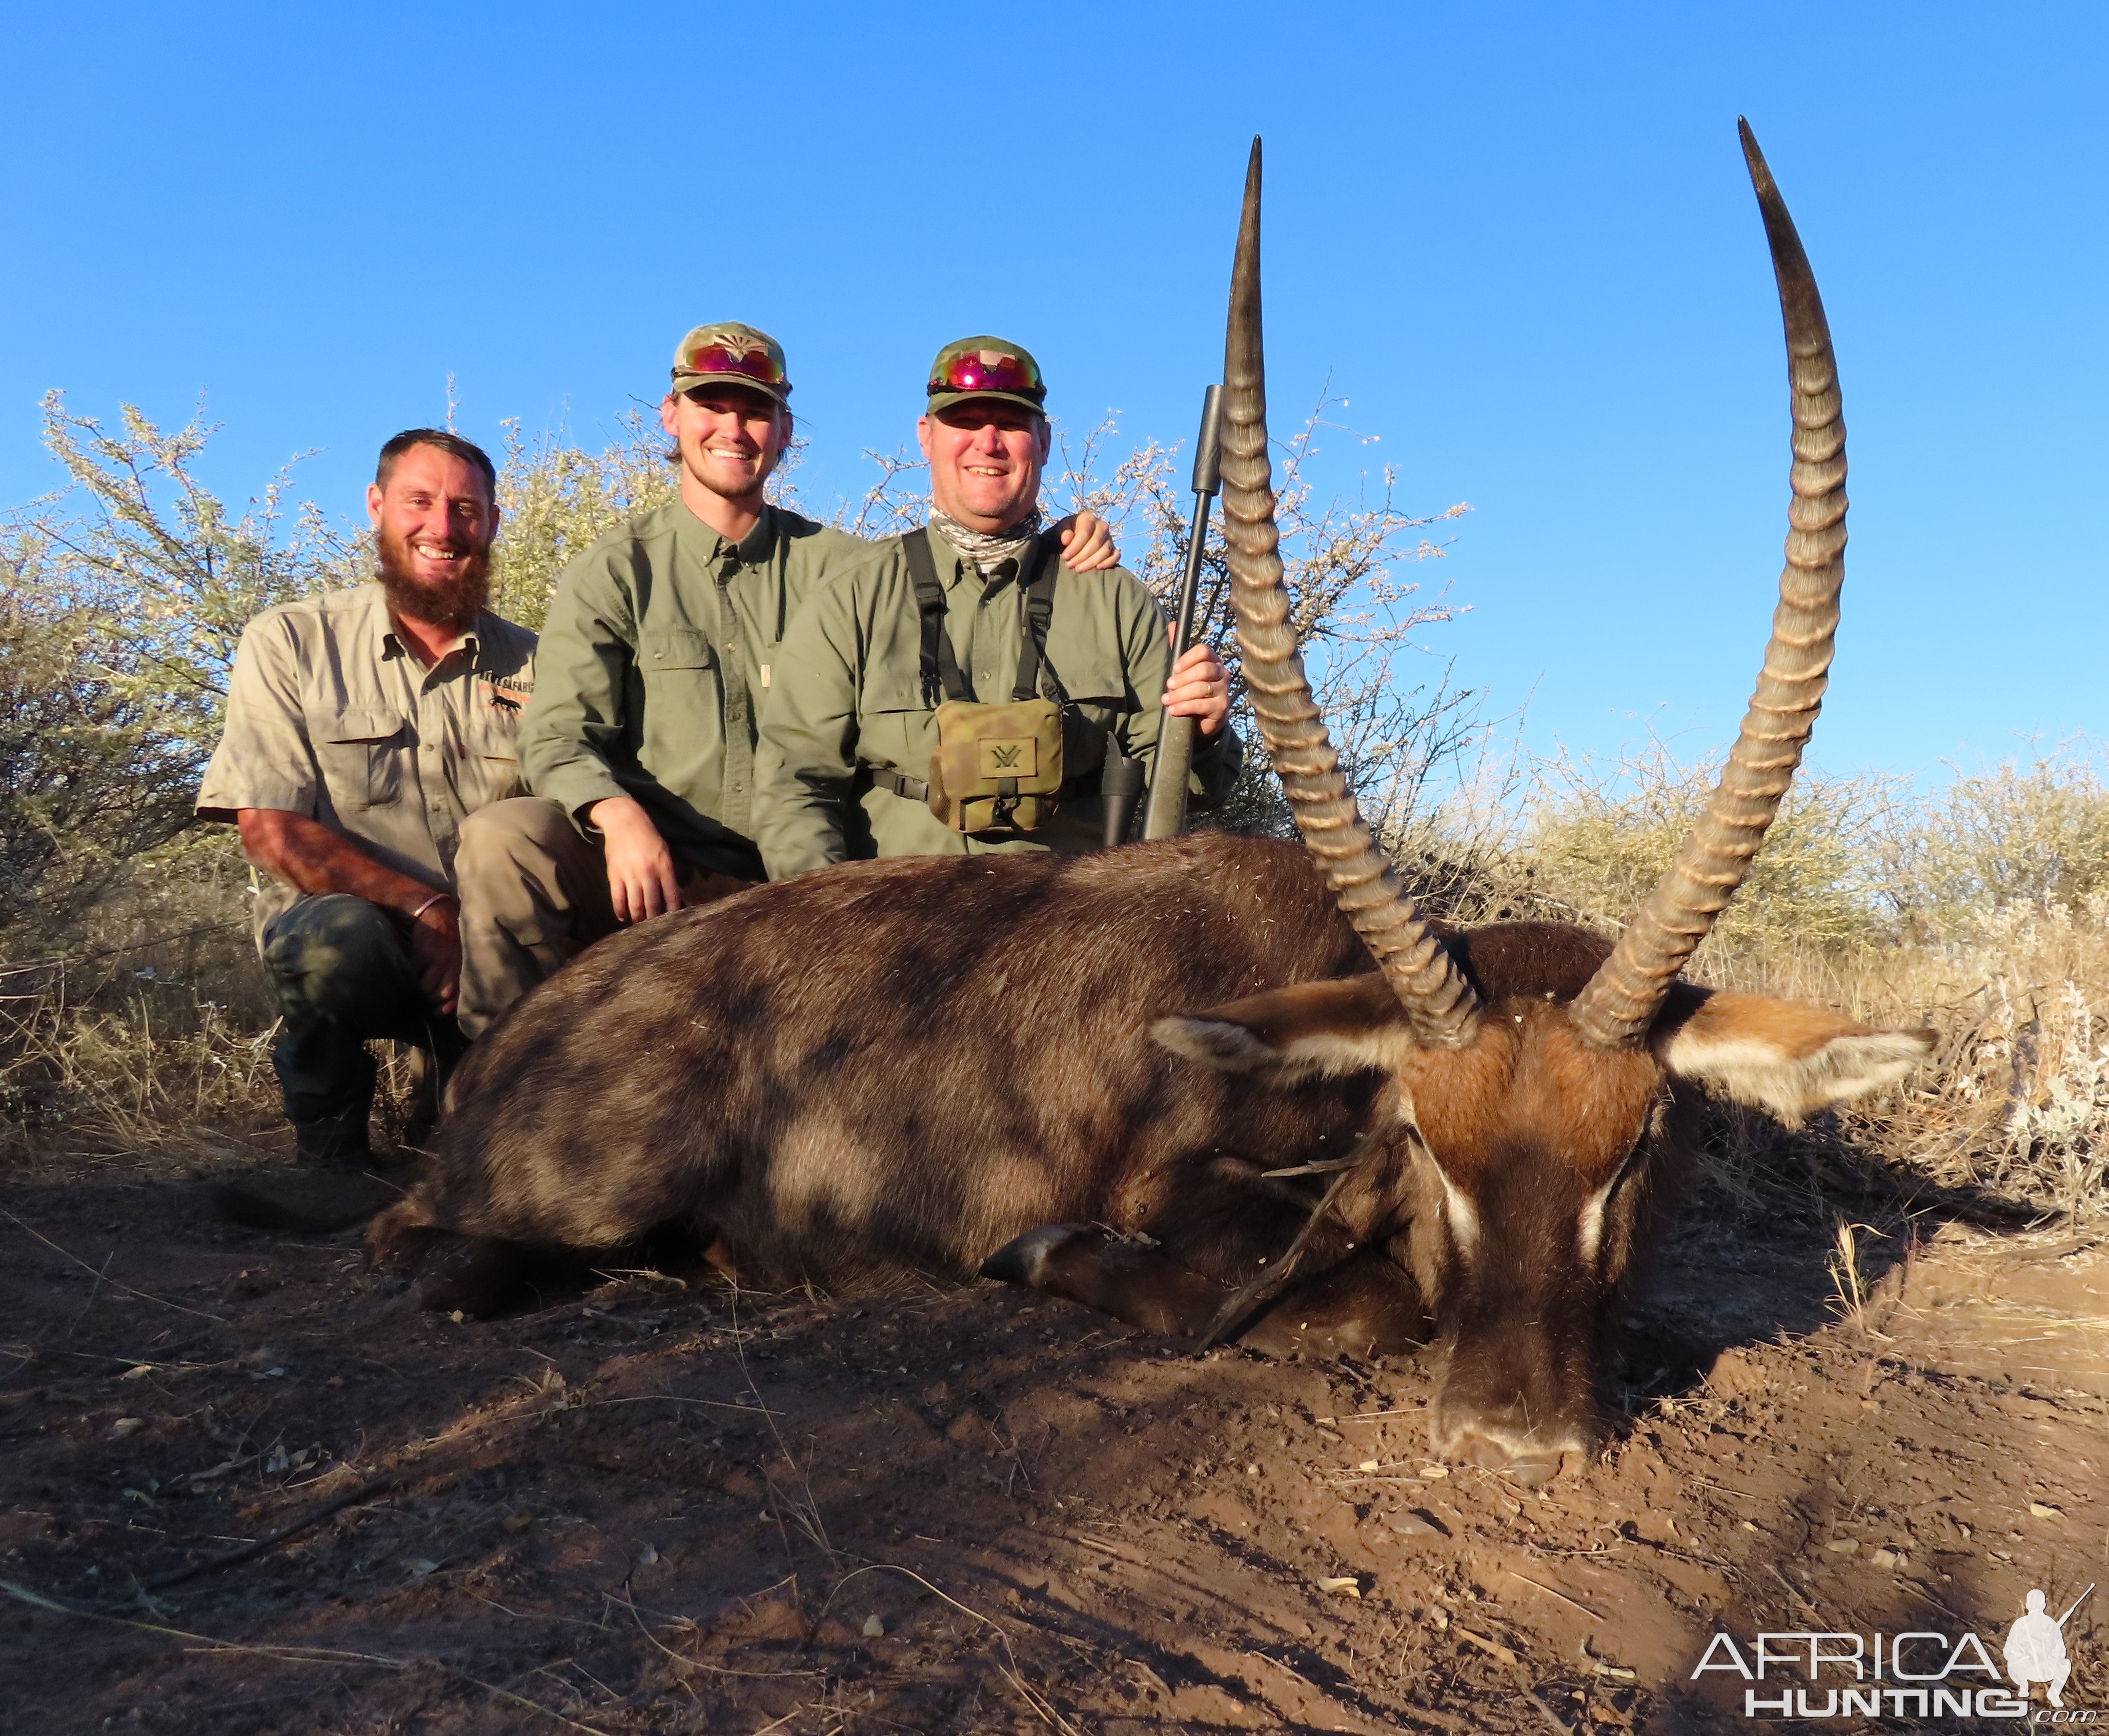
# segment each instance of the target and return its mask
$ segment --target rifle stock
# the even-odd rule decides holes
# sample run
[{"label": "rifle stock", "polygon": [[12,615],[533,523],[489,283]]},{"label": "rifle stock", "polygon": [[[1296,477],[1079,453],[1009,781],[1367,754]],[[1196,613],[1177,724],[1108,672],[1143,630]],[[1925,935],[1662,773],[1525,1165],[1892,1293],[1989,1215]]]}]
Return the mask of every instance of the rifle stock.
[{"label": "rifle stock", "polygon": [[1102,811],[1102,848],[1113,848],[1126,843],[1137,798],[1143,789],[1143,770],[1140,760],[1127,756],[1109,731],[1100,776],[1100,798]]}]

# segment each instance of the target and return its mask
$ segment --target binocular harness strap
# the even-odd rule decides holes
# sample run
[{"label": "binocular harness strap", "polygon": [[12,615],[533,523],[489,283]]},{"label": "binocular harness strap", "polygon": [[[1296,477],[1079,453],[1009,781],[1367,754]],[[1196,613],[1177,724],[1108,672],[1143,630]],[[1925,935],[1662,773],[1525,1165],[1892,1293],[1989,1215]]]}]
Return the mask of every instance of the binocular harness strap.
[{"label": "binocular harness strap", "polygon": [[[920,676],[924,702],[934,708],[941,699],[973,701],[978,697],[957,660],[945,627],[947,601],[936,571],[928,526],[905,533],[901,540],[915,589],[920,619]],[[1031,545],[1018,582],[1025,594],[1027,626],[1011,697],[1015,703],[1039,698],[1039,680],[1059,561],[1048,559],[1051,533],[1045,533]],[[1066,708],[1068,698],[1050,665],[1047,672],[1056,702]]]}]

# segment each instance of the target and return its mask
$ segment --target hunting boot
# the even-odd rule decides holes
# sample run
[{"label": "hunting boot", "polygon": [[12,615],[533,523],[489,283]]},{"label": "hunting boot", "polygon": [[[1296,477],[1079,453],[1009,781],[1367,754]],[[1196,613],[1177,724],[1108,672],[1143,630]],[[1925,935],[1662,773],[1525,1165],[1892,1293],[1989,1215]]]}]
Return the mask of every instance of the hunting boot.
[{"label": "hunting boot", "polygon": [[368,1137],[369,1106],[362,1101],[355,1109],[323,1117],[293,1122],[296,1140],[296,1161],[303,1165],[325,1168],[364,1169],[373,1161]]},{"label": "hunting boot", "polygon": [[359,1224],[400,1196],[369,1144],[368,1121],[377,1071],[368,1043],[386,1038],[460,1043],[451,1019],[434,1019],[427,1010],[395,922],[376,906],[346,894],[321,894],[300,900],[267,929],[261,952],[278,994],[282,1017],[272,1056],[296,1137],[294,1164],[260,1169],[213,1188],[212,1199],[221,1214],[246,1227],[307,1233],[329,1233]]}]

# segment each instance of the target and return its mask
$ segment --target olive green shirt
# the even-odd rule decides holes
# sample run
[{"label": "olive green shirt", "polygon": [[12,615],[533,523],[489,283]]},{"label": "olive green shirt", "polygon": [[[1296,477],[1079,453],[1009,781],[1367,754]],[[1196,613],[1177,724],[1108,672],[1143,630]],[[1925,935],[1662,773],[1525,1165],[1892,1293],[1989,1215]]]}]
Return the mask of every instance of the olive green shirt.
[{"label": "olive green shirt", "polygon": [[[1084,784],[1086,793],[1068,795],[1051,821],[1033,830],[960,834],[937,820],[925,803],[872,781],[872,767],[927,780],[937,739],[934,709],[922,690],[920,616],[907,561],[896,539],[816,591],[782,644],[775,694],[764,722],[756,771],[761,789],[756,834],[771,879],[856,857],[1098,848],[1102,840],[1101,807],[1094,791],[1109,735],[1146,767],[1153,757],[1172,658],[1164,617],[1146,587],[1118,567],[1083,574],[1062,565],[1054,584],[1041,685],[1050,667],[1067,695],[1063,744],[1064,785]],[[987,580],[938,536],[930,536],[932,556],[948,601],[945,625],[960,668],[982,702],[1009,702],[1027,626],[1025,603],[1009,563]],[[1204,803],[1221,799],[1242,763],[1238,738],[1226,729],[1213,742],[1197,743],[1192,788]]]},{"label": "olive green shirt", "polygon": [[522,763],[533,792],[558,802],[584,830],[593,803],[623,794],[639,799],[671,848],[714,871],[760,875],[752,829],[757,716],[781,676],[778,646],[803,601],[826,576],[874,553],[872,545],[770,505],[743,540],[730,543],[676,500],[598,539],[560,575],[542,631],[540,686],[522,738]]},{"label": "olive green shirt", "polygon": [[[267,609],[244,628],[233,665],[223,735],[205,771],[195,806],[201,819],[232,821],[242,809],[273,809],[304,815],[355,841],[370,857],[438,890],[450,890],[460,826],[469,813],[489,802],[524,793],[518,753],[523,712],[534,688],[535,635],[487,612],[428,670],[395,631],[378,582]],[[254,915],[257,936],[301,895],[289,884],[263,877]]]}]

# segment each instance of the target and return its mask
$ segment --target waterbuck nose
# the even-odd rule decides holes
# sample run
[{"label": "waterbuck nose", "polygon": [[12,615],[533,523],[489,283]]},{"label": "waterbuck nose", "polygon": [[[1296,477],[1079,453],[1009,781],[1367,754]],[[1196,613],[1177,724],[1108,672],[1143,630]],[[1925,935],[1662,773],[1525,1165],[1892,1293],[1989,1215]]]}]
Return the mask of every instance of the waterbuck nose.
[{"label": "waterbuck nose", "polygon": [[1516,1428],[1477,1418],[1452,1435],[1451,1445],[1438,1449],[1446,1457],[1499,1472],[1527,1486],[1537,1487],[1558,1475],[1569,1455],[1579,1461],[1589,1456],[1592,1446],[1582,1430],[1570,1426],[1555,1430]]},{"label": "waterbuck nose", "polygon": [[1557,1473],[1563,1455],[1585,1457],[1592,1452],[1599,1430],[1589,1358],[1583,1346],[1557,1346],[1512,1331],[1506,1335],[1462,1336],[1452,1348],[1430,1413],[1431,1444],[1438,1455],[1503,1471],[1525,1483],[1542,1483]]}]

